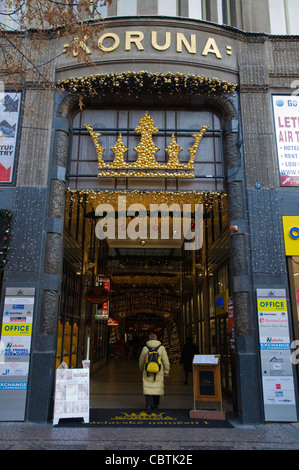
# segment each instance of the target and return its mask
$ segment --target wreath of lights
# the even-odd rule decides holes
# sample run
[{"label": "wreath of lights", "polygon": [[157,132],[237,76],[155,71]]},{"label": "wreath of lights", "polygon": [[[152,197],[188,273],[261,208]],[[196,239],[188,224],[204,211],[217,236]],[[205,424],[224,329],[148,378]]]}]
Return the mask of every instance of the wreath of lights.
[{"label": "wreath of lights", "polygon": [[144,71],[136,72],[130,72],[104,74],[100,74],[77,78],[71,78],[66,80],[62,80],[57,83],[58,88],[62,91],[68,91],[85,95],[96,94],[102,96],[109,92],[120,93],[124,92],[138,94],[143,90],[149,93],[187,93],[191,95],[196,94],[212,95],[217,94],[234,94],[237,89],[237,85],[217,78],[210,78],[200,75],[176,73],[149,73]]}]

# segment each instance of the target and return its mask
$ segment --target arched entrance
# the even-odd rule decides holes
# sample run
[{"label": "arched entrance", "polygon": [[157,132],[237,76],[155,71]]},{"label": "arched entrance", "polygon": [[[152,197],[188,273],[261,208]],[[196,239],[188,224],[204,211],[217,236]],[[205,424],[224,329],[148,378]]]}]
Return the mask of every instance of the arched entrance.
[{"label": "arched entrance", "polygon": [[[106,98],[105,107],[96,106],[91,108],[98,122],[89,122],[85,120],[88,114],[88,108],[75,116],[70,132],[71,150],[68,171],[69,190],[66,197],[65,214],[64,282],[62,290],[57,353],[58,361],[69,356],[69,364],[78,363],[88,355],[92,361],[95,373],[102,368],[112,350],[111,343],[112,331],[106,320],[97,319],[92,308],[84,299],[84,291],[95,283],[97,276],[110,277],[112,294],[109,303],[111,318],[116,322],[115,339],[132,340],[131,335],[142,336],[139,332],[155,329],[163,340],[167,331],[169,341],[173,325],[177,328],[178,342],[177,351],[179,356],[182,345],[188,336],[192,335],[201,353],[223,353],[223,385],[231,394],[233,389],[230,342],[227,313],[216,312],[216,297],[230,290],[229,233],[228,199],[234,199],[233,209],[239,210],[241,202],[235,197],[241,186],[233,184],[228,187],[228,198],[225,190],[225,171],[223,163],[223,152],[231,157],[225,161],[228,167],[235,167],[240,163],[236,135],[232,132],[223,132],[225,118],[233,117],[234,109],[230,101],[220,96],[206,98],[205,106],[199,107],[204,116],[212,120],[211,131],[206,135],[213,152],[207,152],[209,160],[199,161],[201,173],[196,183],[205,189],[197,192],[187,179],[165,178],[155,181],[151,176],[142,180],[135,175],[128,178],[123,174],[121,180],[112,175],[110,180],[96,176],[99,152],[96,147],[95,158],[85,158],[80,149],[86,148],[84,140],[89,139],[87,147],[95,144],[90,133],[86,132],[85,124],[93,124],[92,130],[99,133],[107,130],[103,143],[98,139],[99,147],[114,147],[116,139],[111,136],[122,127],[120,119],[126,119],[129,124],[134,116],[122,107],[107,107],[114,100]],[[183,196],[185,202],[200,203],[203,208],[203,243],[200,249],[182,252],[182,243],[171,245],[169,239],[161,247],[159,237],[151,244],[140,245],[142,238],[129,243],[97,238],[95,227],[105,215],[97,218],[96,211],[98,204],[110,204],[112,199],[121,195],[135,199],[127,203],[143,203],[148,212],[147,203],[155,202],[158,193],[168,204]],[[186,136],[186,126],[181,130],[177,124],[179,115],[183,114],[185,121],[189,111],[180,101],[173,109],[161,107],[161,101],[148,112],[163,116],[164,134],[157,139],[166,141],[173,126],[167,125],[167,118],[177,125],[175,132],[182,131],[182,142],[190,138],[190,131],[195,132],[191,122]],[[74,95],[69,95],[57,113],[69,118],[79,98]],[[69,139],[65,132],[58,129],[56,148],[66,163],[65,144]],[[136,137],[130,134],[130,126],[125,144],[128,149],[137,146]],[[116,124],[114,128],[103,125],[105,111]],[[139,107],[135,116],[144,115],[145,108]],[[154,308],[161,308],[161,314],[152,313]],[[95,175],[97,183],[96,189],[92,180]],[[164,320],[153,321],[153,315]],[[195,130],[200,130],[201,126],[197,125]]]}]

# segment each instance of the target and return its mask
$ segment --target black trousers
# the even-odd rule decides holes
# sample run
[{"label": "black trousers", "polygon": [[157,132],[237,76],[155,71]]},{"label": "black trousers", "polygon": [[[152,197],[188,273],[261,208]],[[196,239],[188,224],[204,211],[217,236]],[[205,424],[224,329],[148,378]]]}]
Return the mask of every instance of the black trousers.
[{"label": "black trousers", "polygon": [[145,395],[146,399],[146,408],[152,408],[150,409],[158,408],[160,399],[160,396],[158,395]]}]

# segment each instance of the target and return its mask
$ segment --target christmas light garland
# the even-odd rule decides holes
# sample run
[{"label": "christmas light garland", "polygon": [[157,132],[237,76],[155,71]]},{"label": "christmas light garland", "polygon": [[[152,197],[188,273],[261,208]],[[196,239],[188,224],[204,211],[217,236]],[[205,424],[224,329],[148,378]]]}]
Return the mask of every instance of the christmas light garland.
[{"label": "christmas light garland", "polygon": [[6,262],[7,253],[9,249],[10,236],[12,220],[12,215],[10,211],[4,209],[0,209],[0,217],[2,216],[4,219],[4,224],[1,242],[0,249],[0,273],[4,269]]},{"label": "christmas light garland", "polygon": [[58,88],[62,91],[68,91],[84,95],[96,94],[103,97],[107,93],[111,92],[120,94],[125,92],[137,95],[142,91],[149,93],[187,93],[191,95],[196,94],[210,95],[219,94],[234,94],[237,89],[237,85],[227,81],[216,78],[211,78],[200,75],[177,73],[150,73],[145,71],[135,72],[128,71],[121,73],[100,74],[83,77],[62,80],[57,83]]},{"label": "christmas light garland", "polygon": [[175,202],[179,204],[204,204],[204,205],[212,203],[214,197],[220,197],[222,201],[227,199],[227,194],[219,191],[203,191],[199,192],[195,191],[180,191],[182,192],[160,190],[162,191],[122,190],[117,191],[105,190],[99,190],[87,189],[79,190],[68,188],[67,191],[67,195],[72,203],[84,203],[93,205],[106,203],[107,204],[111,204],[115,207],[117,207],[119,196],[125,196],[128,205],[136,203],[144,204],[146,207],[150,207],[150,204],[158,204]]}]

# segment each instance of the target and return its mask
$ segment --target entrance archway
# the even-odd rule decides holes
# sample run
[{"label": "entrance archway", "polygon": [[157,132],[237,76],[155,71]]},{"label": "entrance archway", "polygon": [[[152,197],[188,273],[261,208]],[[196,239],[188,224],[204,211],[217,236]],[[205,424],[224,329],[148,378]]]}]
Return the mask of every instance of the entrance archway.
[{"label": "entrance archway", "polygon": [[[103,366],[110,365],[110,379],[117,376],[116,368],[128,366],[111,365],[111,361],[128,360],[131,373],[134,367],[136,380],[141,381],[137,363],[140,351],[150,332],[155,332],[167,348],[173,372],[174,387],[183,386],[184,376],[181,361],[182,347],[188,337],[192,336],[200,353],[223,353],[223,387],[231,395],[233,386],[227,310],[216,314],[215,298],[229,289],[229,269],[228,216],[227,197],[225,193],[200,193],[186,192],[177,194],[172,192],[126,192],[128,206],[138,199],[139,203],[149,204],[163,198],[164,202],[182,201],[205,206],[202,218],[202,243],[199,250],[185,251],[183,238],[173,238],[173,231],[167,240],[155,239],[142,244],[140,239],[99,239],[95,236],[97,223],[102,223],[104,216],[96,216],[96,211],[91,210],[100,203],[111,202],[121,193],[109,191],[102,192],[87,191],[81,192],[68,190],[65,214],[64,284],[62,289],[57,356],[57,366],[63,359],[70,367],[89,357],[91,361],[92,376],[95,381],[94,396],[101,397],[102,407],[105,402],[103,391],[99,392],[96,377],[101,384],[104,379]],[[109,277],[110,283],[109,315],[106,319],[97,312],[103,310],[101,305],[96,306],[87,302],[83,294],[93,286],[98,284],[100,279]],[[180,396],[191,399],[192,390],[183,389]],[[114,406],[121,406],[120,394],[115,393],[116,401]],[[156,228],[160,234],[162,222],[158,219]],[[174,222],[168,213],[168,219],[173,230]],[[151,223],[151,217],[146,213],[147,223]],[[130,215],[126,220],[127,225],[133,220]],[[113,393],[110,387],[110,404]],[[182,406],[179,399],[176,406]]]},{"label": "entrance archway", "polygon": [[[213,272],[206,269],[199,274],[199,263],[190,256],[186,257],[185,261],[186,272],[185,281],[186,290],[180,298],[183,321],[180,330],[183,340],[189,333],[193,334],[204,351],[212,351],[224,344],[222,340],[221,331],[225,331],[225,323],[218,317],[212,324],[208,312],[215,307],[213,303],[217,287],[226,282],[230,288],[229,272],[229,251],[230,239],[228,229],[228,206],[230,206],[230,219],[239,219],[244,217],[244,213],[242,193],[242,182],[233,180],[228,185],[228,198],[223,191],[200,192],[206,205],[211,195],[219,202],[213,202],[213,216],[206,219],[206,227],[214,228],[214,213],[219,212],[217,230],[221,224],[226,236],[213,235],[213,252],[209,252],[209,262],[211,267],[214,262],[214,272],[218,271],[217,276],[213,276]],[[230,130],[222,133],[224,153],[226,160],[226,170],[240,167],[241,159],[237,142],[237,133],[233,131],[233,126],[228,124],[237,114],[230,100],[221,96],[205,97],[205,107],[221,112],[221,122],[226,122],[226,127]],[[89,197],[94,196],[93,192],[103,194],[103,191],[96,191],[92,188],[86,188],[86,182],[77,190],[67,192],[67,196],[71,201],[73,215],[77,211],[77,221],[80,217],[80,212]],[[67,158],[67,145],[70,139],[65,127],[56,130],[55,158],[62,166],[66,166]],[[66,123],[75,110],[78,103],[78,96],[69,94],[61,104],[57,113],[60,118],[64,118]],[[106,327],[103,325],[94,330],[85,329],[78,332],[78,349],[83,359],[85,353],[84,349],[88,335],[92,330],[94,337],[102,338]],[[238,259],[244,254],[244,238],[235,233],[232,248]],[[65,245],[73,257],[77,251],[72,250],[72,243],[65,234]],[[165,182],[167,188],[172,188],[169,192],[178,194],[175,182]],[[226,220],[224,225],[222,219],[222,207],[220,203],[225,200],[226,209]],[[90,254],[85,249],[78,258],[73,261],[82,263],[82,259]],[[97,352],[97,358],[101,360],[101,354],[108,348],[103,340],[101,352]],[[224,381],[229,385],[231,381],[231,375],[224,372]],[[70,207],[67,198],[65,216],[67,220],[70,213]],[[246,330],[246,318],[243,314],[242,323],[242,335]],[[84,321],[90,314],[90,306],[87,306],[84,312]],[[236,296],[236,309],[242,299]],[[75,197],[79,197],[80,203],[76,206],[74,202]],[[96,341],[90,338],[90,347],[92,348]],[[122,182],[117,182],[117,190],[119,193]],[[112,194],[112,188],[103,190],[108,194]],[[238,266],[233,265],[239,272],[244,263]],[[198,317],[198,311],[202,312],[199,326]],[[242,306],[242,312],[246,311],[246,301]],[[213,284],[214,293],[210,296],[210,288]],[[84,219],[82,227],[91,222]],[[102,246],[103,253],[107,252],[107,247]],[[196,284],[191,280],[194,276],[195,271]],[[78,271],[72,273],[75,280]],[[225,343],[229,340],[225,332]],[[193,191],[185,190],[179,192],[186,193]],[[70,223],[68,218],[67,223],[71,226],[75,219]],[[110,101],[106,96],[106,105]],[[205,320],[209,328],[204,326]],[[195,322],[193,317],[196,310]],[[78,288],[82,289],[82,283]],[[185,271],[181,272],[185,275]]]}]

